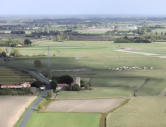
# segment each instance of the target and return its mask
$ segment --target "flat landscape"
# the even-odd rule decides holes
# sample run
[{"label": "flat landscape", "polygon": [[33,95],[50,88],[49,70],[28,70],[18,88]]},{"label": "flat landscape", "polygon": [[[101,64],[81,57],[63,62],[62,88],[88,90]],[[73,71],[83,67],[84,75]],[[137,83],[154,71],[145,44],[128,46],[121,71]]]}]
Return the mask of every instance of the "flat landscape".
[{"label": "flat landscape", "polygon": [[[99,118],[101,117],[101,113],[106,112],[108,108],[111,110],[111,101],[107,102],[96,102],[83,101],[82,99],[95,99],[115,99],[119,97],[131,98],[129,103],[119,108],[108,116],[107,125],[110,127],[154,127],[144,121],[150,121],[151,117],[145,118],[146,115],[154,116],[157,112],[149,112],[161,107],[158,100],[162,100],[162,96],[166,94],[165,88],[166,74],[166,59],[150,56],[152,55],[147,56],[142,54],[137,54],[126,52],[119,52],[118,49],[132,49],[132,51],[152,53],[166,55],[164,48],[166,45],[165,43],[156,42],[148,44],[125,44],[121,43],[119,44],[108,41],[91,41],[87,42],[81,41],[66,41],[62,42],[44,41],[40,41],[35,43],[32,47],[23,47],[17,48],[22,55],[6,63],[10,66],[22,67],[35,70],[34,63],[33,65],[34,60],[40,60],[42,63],[42,67],[40,71],[45,74],[49,68],[54,76],[68,75],[75,76],[80,76],[84,80],[91,81],[92,89],[90,90],[84,90],[75,92],[73,91],[63,91],[57,96],[57,100],[49,105],[46,112],[34,112],[31,118],[28,122],[27,127],[63,126],[76,127],[80,126],[85,127],[99,127]],[[164,126],[163,118],[158,117],[158,121],[153,121],[154,125],[158,125],[160,123]],[[140,109],[136,109],[140,106],[143,107],[148,107],[152,109],[140,112]],[[45,46],[50,46],[49,50],[50,56],[50,65],[48,69],[48,47]],[[136,113],[132,116],[125,115],[132,112]],[[158,116],[162,116],[163,112],[158,111]],[[142,103],[136,104],[140,100],[144,100]],[[114,105],[115,107],[122,103],[118,101],[118,105]],[[128,119],[132,119],[133,123],[128,121]],[[138,97],[132,98],[134,94]],[[120,112],[120,116],[115,114]],[[151,108],[152,103],[155,107]],[[102,106],[106,103],[107,103],[107,106]],[[126,106],[130,106],[129,108],[124,108]],[[78,103],[74,101],[79,100]],[[142,117],[140,119],[136,116]],[[71,100],[71,103],[67,102]],[[126,112],[122,109],[126,109]],[[65,122],[59,122],[65,120]],[[120,119],[120,122],[116,122]],[[93,112],[98,112],[97,114]],[[38,121],[43,121],[42,123]],[[91,113],[84,113],[89,112]]]},{"label": "flat landscape", "polygon": [[[130,44],[117,44],[110,41],[102,42],[104,41],[91,41],[87,42],[79,41],[54,42],[50,41],[40,41],[36,42],[36,46],[29,47],[17,48],[23,56],[15,58],[15,60],[6,63],[11,66],[21,66],[26,68],[35,69],[34,64],[33,65],[34,60],[40,60],[42,63],[42,67],[40,70],[44,73],[48,71],[48,56],[42,56],[42,53],[48,54],[48,47],[42,45],[50,45],[50,64],[49,68],[54,76],[68,75],[75,76],[79,76],[83,79],[84,78],[91,80],[92,86],[94,87],[94,91],[100,87],[101,87],[101,93],[105,90],[106,94],[98,94],[97,98],[102,96],[106,97],[115,96],[129,96],[133,94],[134,89],[139,89],[137,95],[143,96],[146,95],[152,96],[159,95],[161,91],[165,88],[165,79],[166,75],[165,72],[166,68],[165,65],[166,59],[157,58],[153,57],[136,54],[120,52],[116,51],[117,49],[130,48],[137,50],[138,49],[145,52],[154,53],[163,49],[166,44],[164,43],[139,44],[132,43]],[[114,70],[123,66],[128,67],[132,67],[145,68],[145,69]],[[89,94],[82,94],[80,97],[82,96],[91,98],[95,97],[95,91],[93,95],[90,91]],[[78,68],[81,71],[71,71]],[[64,99],[63,94],[59,96]],[[64,94],[73,94],[72,92]],[[100,93],[100,89],[96,93]],[[104,89],[102,88],[108,88],[108,90]],[[34,54],[36,56],[30,56]],[[55,71],[59,69],[61,71]],[[76,96],[70,96],[76,98]],[[65,71],[69,69],[70,71]],[[111,92],[107,92],[109,90]],[[85,93],[84,92],[79,93]]]},{"label": "flat landscape", "polygon": [[33,101],[36,97],[34,96],[0,96],[0,124],[1,127],[14,127],[14,126],[21,116],[25,110]]},{"label": "flat landscape", "polygon": [[164,0],[115,0],[69,0],[71,1],[63,0],[59,1],[53,0],[21,0],[2,0],[0,11],[0,127],[166,127],[166,9]]},{"label": "flat landscape", "polygon": [[98,99],[82,100],[57,100],[48,105],[46,111],[49,112],[87,112],[102,113],[107,112],[115,108],[121,104],[124,100],[125,99],[119,98],[115,98],[113,99]]}]

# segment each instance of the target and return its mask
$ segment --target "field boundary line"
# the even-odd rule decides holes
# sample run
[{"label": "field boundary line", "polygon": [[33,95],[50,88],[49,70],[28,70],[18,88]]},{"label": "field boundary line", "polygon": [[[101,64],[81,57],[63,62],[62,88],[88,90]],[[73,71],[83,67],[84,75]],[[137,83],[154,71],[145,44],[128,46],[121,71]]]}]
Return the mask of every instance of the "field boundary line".
[{"label": "field boundary line", "polygon": [[128,104],[131,99],[132,98],[127,98],[129,99],[124,100],[120,105],[105,113],[102,113],[101,116],[99,124],[99,127],[108,127],[108,115],[109,115],[114,112],[116,111],[125,105]]},{"label": "field boundary line", "polygon": [[166,96],[166,88],[165,88],[160,92],[160,96]]},{"label": "field boundary line", "polygon": [[22,115],[20,117],[17,121],[15,125],[14,126],[14,127],[18,127],[21,122],[23,119],[26,113],[32,106],[38,98],[40,96],[36,96],[36,97],[31,104],[27,107],[26,108]]},{"label": "field boundary line", "polygon": [[106,98],[102,97],[100,98],[89,98],[85,99],[87,98],[83,99],[85,98],[78,99],[80,98],[73,99],[75,98],[67,99],[54,99],[57,101],[61,101],[65,100],[63,101],[68,100],[94,100],[107,99],[127,99],[127,97],[107,97],[109,98],[105,97]]}]

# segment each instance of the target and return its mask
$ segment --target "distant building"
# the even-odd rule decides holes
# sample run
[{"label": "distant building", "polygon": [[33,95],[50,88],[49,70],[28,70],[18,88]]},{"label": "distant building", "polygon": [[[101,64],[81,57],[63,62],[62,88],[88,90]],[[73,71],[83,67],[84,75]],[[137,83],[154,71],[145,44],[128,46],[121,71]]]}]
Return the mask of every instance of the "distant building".
[{"label": "distant building", "polygon": [[76,77],[75,81],[75,85],[76,84],[80,87],[81,86],[80,81],[81,81],[80,77]]},{"label": "distant building", "polygon": [[64,88],[70,86],[67,84],[57,84],[57,90],[63,90]]},{"label": "distant building", "polygon": [[7,84],[0,85],[0,88],[4,88],[2,89],[9,88],[7,89],[18,88],[16,89],[21,88],[30,88],[31,86],[32,85],[28,82],[26,82],[22,84],[12,85],[5,85]]},{"label": "distant building", "polygon": [[[57,90],[65,90],[68,86],[69,88],[69,84],[64,84],[66,83],[62,84],[57,84]],[[76,85],[77,84],[80,88],[81,85],[80,80],[81,82],[81,78],[80,77],[76,77],[74,81],[71,85],[72,86]]]},{"label": "distant building", "polygon": [[25,46],[21,43],[17,44],[17,47],[21,47]]}]

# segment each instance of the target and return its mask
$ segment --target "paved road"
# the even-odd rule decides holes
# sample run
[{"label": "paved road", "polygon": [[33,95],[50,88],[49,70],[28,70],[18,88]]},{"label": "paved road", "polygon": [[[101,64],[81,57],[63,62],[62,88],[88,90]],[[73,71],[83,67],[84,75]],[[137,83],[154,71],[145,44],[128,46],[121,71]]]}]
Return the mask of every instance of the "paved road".
[{"label": "paved road", "polygon": [[27,72],[34,77],[40,81],[43,82],[48,85],[49,83],[49,81],[43,74],[33,71],[26,70],[26,72]]},{"label": "paved road", "polygon": [[7,67],[11,67],[17,70],[23,71],[28,73],[40,81],[45,83],[47,85],[46,88],[48,88],[44,91],[43,92],[34,103],[30,109],[28,110],[24,116],[24,118],[19,126],[20,127],[25,127],[31,116],[34,111],[37,107],[37,105],[41,102],[44,97],[46,97],[48,92],[50,88],[50,83],[49,79],[46,78],[43,74],[30,70],[23,68],[22,68],[15,66],[9,66]]},{"label": "paved road", "polygon": [[27,123],[32,115],[32,114],[36,108],[38,104],[42,101],[43,97],[45,97],[47,94],[49,90],[45,90],[39,98],[38,96],[38,98],[33,105],[26,113],[23,120],[20,125],[19,127],[25,127]]},{"label": "paved road", "polygon": [[32,114],[37,107],[37,105],[41,102],[44,97],[46,97],[49,90],[49,84],[50,85],[49,81],[45,76],[40,73],[39,73],[32,71],[26,71],[29,73],[33,76],[37,78],[39,80],[45,83],[47,85],[46,89],[47,87],[48,89],[43,92],[34,103],[33,105],[26,113],[23,120],[22,121],[19,127],[25,127],[27,123],[32,115]]}]

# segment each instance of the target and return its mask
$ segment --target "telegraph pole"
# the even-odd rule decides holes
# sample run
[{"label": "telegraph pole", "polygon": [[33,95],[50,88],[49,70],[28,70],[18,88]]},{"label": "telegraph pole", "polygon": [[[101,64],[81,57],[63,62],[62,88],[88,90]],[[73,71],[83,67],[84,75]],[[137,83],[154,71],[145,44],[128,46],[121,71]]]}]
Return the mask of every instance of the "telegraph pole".
[{"label": "telegraph pole", "polygon": [[51,74],[50,65],[50,46],[48,46],[48,77],[51,78]]},{"label": "telegraph pole", "polygon": [[48,45],[48,70],[50,67],[50,47]]}]

